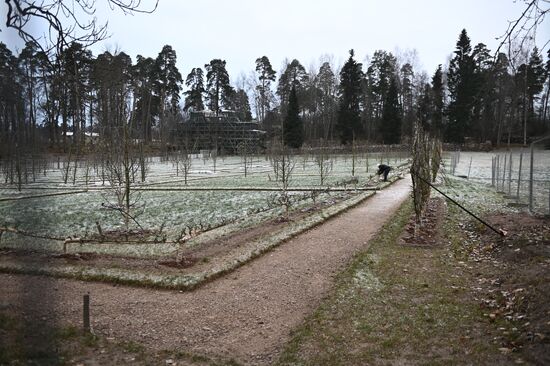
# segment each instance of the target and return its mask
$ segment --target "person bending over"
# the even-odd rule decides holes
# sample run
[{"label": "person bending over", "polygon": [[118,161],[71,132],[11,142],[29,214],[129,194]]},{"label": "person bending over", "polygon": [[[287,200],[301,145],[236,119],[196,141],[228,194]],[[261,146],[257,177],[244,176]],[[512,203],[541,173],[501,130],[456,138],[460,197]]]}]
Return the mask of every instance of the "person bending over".
[{"label": "person bending over", "polygon": [[384,180],[385,181],[387,181],[387,179],[389,172],[393,169],[389,166],[384,164],[378,164],[378,171],[376,174],[380,176],[383,174]]}]

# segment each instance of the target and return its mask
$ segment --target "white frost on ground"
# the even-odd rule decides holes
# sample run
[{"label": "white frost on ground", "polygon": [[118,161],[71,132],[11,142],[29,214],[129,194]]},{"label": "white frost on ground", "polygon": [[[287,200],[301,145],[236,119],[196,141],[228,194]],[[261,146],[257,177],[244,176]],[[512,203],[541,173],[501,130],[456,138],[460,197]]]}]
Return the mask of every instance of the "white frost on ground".
[{"label": "white frost on ground", "polygon": [[[522,203],[528,203],[529,192],[530,152],[528,148],[514,148],[510,150],[501,150],[489,152],[460,152],[459,156],[459,160],[455,170],[455,175],[469,176],[470,180],[490,185],[492,173],[492,159],[499,155],[501,168],[499,175],[498,190],[508,195],[516,196],[518,188],[518,178],[521,178],[518,201]],[[549,213],[550,188],[550,150],[535,150],[533,162],[533,178],[534,206],[536,212],[543,213]],[[445,160],[446,171],[450,172],[451,153],[447,153]],[[511,185],[508,184],[509,178],[509,158],[511,152],[512,154],[512,162]],[[523,154],[521,174],[519,169],[520,157]],[[503,169],[505,155],[507,156],[506,161],[506,173]]]},{"label": "white frost on ground", "polygon": [[[87,237],[97,233],[96,221],[100,223],[103,232],[123,228],[122,216],[117,212],[105,208],[101,205],[113,197],[109,193],[108,181],[101,178],[101,169],[89,169],[86,182],[86,164],[79,162],[75,183],[70,178],[67,183],[63,182],[63,163],[58,170],[55,163],[50,164],[50,170],[36,176],[36,181],[24,185],[20,193],[14,185],[0,184],[0,198],[26,196],[91,188],[88,192],[61,196],[43,197],[21,200],[0,201],[0,226],[8,225],[37,234],[59,237]],[[205,191],[139,191],[138,208],[133,213],[143,228],[158,229],[164,222],[164,230],[169,240],[174,238],[185,228],[199,225],[213,227],[252,217],[258,212],[266,211],[275,216],[281,213],[280,209],[269,209],[277,192],[259,191]],[[231,187],[280,188],[270,164],[264,157],[258,157],[250,164],[246,178],[241,170],[243,164],[240,157],[217,158],[215,170],[212,160],[194,158],[188,184],[192,187]],[[162,188],[168,182],[170,187],[185,187],[182,174],[176,175],[176,168],[173,162],[155,158],[150,160],[149,171],[145,185]],[[291,187],[319,187],[320,180],[314,158],[310,156],[295,157],[296,162],[291,181]],[[31,239],[14,234],[4,233],[0,245],[32,249],[62,250],[62,243],[39,239]],[[343,155],[334,157],[333,168],[323,187],[334,186],[351,177],[352,157]],[[358,179],[358,186],[364,185],[372,177],[381,158],[380,154],[370,153],[368,159],[368,173],[365,156],[358,156],[355,162],[355,174]],[[122,251],[143,253],[148,256],[154,253],[170,251],[174,248],[155,244],[154,248],[141,248],[136,252],[121,246]],[[322,193],[316,198],[317,202],[332,202],[337,194]],[[405,156],[401,155],[383,159],[395,165],[402,163]],[[97,246],[98,251],[108,251],[108,247],[102,244]],[[302,201],[313,203],[311,198]],[[135,186],[144,186],[139,181]],[[299,194],[292,192],[296,198]]]}]

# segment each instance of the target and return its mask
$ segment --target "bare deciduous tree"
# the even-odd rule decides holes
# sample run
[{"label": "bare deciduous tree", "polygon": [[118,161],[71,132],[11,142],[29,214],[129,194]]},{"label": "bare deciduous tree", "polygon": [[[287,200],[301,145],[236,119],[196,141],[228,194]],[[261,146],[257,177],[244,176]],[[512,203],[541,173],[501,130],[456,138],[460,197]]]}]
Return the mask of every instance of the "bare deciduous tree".
[{"label": "bare deciduous tree", "polygon": [[141,229],[143,229],[137,220],[137,217],[143,207],[141,200],[141,194],[132,189],[135,175],[142,169],[142,176],[147,171],[143,169],[143,158],[138,145],[130,138],[131,124],[125,124],[119,128],[111,130],[111,139],[104,139],[101,147],[104,151],[106,176],[110,187],[109,194],[105,194],[103,207],[117,211],[123,216],[125,228],[128,232],[131,220]]},{"label": "bare deciduous tree", "polygon": [[[33,0],[5,0],[7,11],[5,23],[6,27],[15,29],[24,40],[37,45],[45,51],[55,50],[58,54],[73,42],[79,42],[86,46],[91,45],[107,38],[107,23],[100,23],[95,15],[97,5],[95,1],[83,0],[46,0],[37,2]],[[142,0],[107,0],[111,9],[120,9],[124,14],[141,13],[151,13],[155,11],[158,5],[158,0],[149,3],[147,8],[142,8]],[[44,31],[42,35],[32,34],[31,26]]]},{"label": "bare deciduous tree", "polygon": [[[519,17],[514,20],[510,21],[507,29],[499,38],[501,41],[494,54],[496,59],[501,49],[506,45],[509,53],[508,55],[509,59],[513,59],[515,55],[511,54],[515,50],[522,50],[525,42],[534,39],[536,36],[538,26],[542,24],[546,16],[550,11],[550,0],[522,0],[525,4],[525,8]],[[546,40],[542,48],[543,50],[550,41],[550,40]],[[517,45],[513,47],[515,43],[519,43],[519,48]]]},{"label": "bare deciduous tree", "polygon": [[418,229],[422,224],[422,219],[425,207],[430,197],[431,187],[425,182],[429,182],[432,176],[435,177],[439,168],[440,156],[440,152],[434,152],[440,144],[436,139],[430,136],[428,132],[424,130],[420,122],[417,120],[414,125],[413,135],[412,156],[411,173],[413,184],[413,197],[416,222],[415,229]]},{"label": "bare deciduous tree", "polygon": [[320,181],[320,185],[324,184],[327,178],[331,174],[333,167],[333,160],[328,147],[322,140],[316,150],[315,148],[315,160],[318,170]]},{"label": "bare deciduous tree", "polygon": [[270,150],[270,161],[276,177],[276,181],[280,190],[277,200],[279,204],[283,206],[285,210],[285,215],[288,215],[288,213],[292,204],[289,192],[289,188],[292,181],[292,176],[296,163],[295,159],[292,156],[290,149],[284,145],[275,143]]}]

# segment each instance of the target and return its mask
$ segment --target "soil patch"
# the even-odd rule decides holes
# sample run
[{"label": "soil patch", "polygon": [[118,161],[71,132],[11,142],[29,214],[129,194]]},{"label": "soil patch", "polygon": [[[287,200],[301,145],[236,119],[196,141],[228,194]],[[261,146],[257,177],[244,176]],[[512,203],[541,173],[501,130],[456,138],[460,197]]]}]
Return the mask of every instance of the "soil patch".
[{"label": "soil patch", "polygon": [[486,229],[470,224],[466,229],[467,235],[471,237],[472,246],[468,256],[478,263],[480,305],[485,315],[500,331],[496,338],[500,344],[502,352],[513,352],[521,356],[523,360],[537,364],[550,364],[550,300],[550,220],[532,216],[526,213],[499,213],[488,216],[488,221],[509,232],[506,238],[500,239]]},{"label": "soil patch", "polygon": [[412,216],[406,226],[404,231],[399,240],[403,245],[418,246],[432,246],[440,242],[441,234],[441,224],[445,217],[447,206],[445,201],[439,197],[434,198],[430,198],[426,206],[422,219],[421,225],[417,225],[415,215]]}]

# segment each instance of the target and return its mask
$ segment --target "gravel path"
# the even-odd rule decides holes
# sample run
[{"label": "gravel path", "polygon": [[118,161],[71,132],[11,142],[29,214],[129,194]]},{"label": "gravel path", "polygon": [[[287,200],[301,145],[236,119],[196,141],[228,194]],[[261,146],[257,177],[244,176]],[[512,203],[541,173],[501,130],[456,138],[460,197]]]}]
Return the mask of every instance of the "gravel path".
[{"label": "gravel path", "polygon": [[56,320],[63,324],[68,323],[79,324],[81,320],[82,295],[89,291],[92,301],[92,323],[95,332],[120,340],[133,340],[155,350],[180,350],[232,358],[249,365],[269,364],[274,360],[289,337],[290,331],[299,325],[317,306],[333,285],[333,276],[345,268],[355,253],[366,248],[368,240],[392,215],[409,194],[411,182],[409,177],[399,181],[347,212],[295,238],[231,273],[191,292],[178,292],[128,287],[35,276],[0,274],[0,306],[13,308],[27,317],[44,321]]}]

